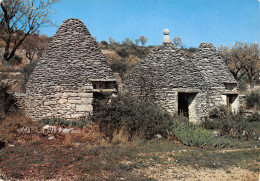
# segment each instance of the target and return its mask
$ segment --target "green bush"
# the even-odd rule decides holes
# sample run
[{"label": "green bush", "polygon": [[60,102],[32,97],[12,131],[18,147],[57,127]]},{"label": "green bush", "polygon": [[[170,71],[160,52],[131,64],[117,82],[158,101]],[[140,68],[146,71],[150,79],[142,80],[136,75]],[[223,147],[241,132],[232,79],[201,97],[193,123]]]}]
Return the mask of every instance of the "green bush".
[{"label": "green bush", "polygon": [[117,54],[122,57],[125,58],[129,56],[129,54],[126,48],[122,47],[124,48],[119,48],[121,49],[117,50]]},{"label": "green bush", "polygon": [[250,122],[260,122],[260,115],[257,113],[255,113],[253,114],[247,118],[247,121]]},{"label": "green bush", "polygon": [[42,123],[46,125],[49,125],[54,126],[58,125],[66,127],[75,127],[82,128],[86,126],[91,126],[92,124],[90,120],[86,117],[83,117],[78,120],[70,120],[62,118],[53,117],[51,118],[46,118],[41,120],[41,124]]},{"label": "green bush", "polygon": [[110,103],[103,100],[99,101],[99,105],[92,116],[92,120],[100,124],[101,132],[102,130],[111,141],[114,133],[119,131],[123,129],[124,132],[129,135],[129,139],[135,136],[146,139],[152,139],[155,135],[160,134],[166,138],[167,136],[167,131],[166,131],[170,124],[170,115],[162,110],[157,106],[155,104],[125,95],[121,95],[116,98],[112,98]]},{"label": "green bush", "polygon": [[229,136],[234,138],[238,138],[255,139],[256,137],[256,133],[258,128],[251,126],[250,122],[259,122],[259,115],[257,114],[247,117],[242,112],[236,113],[238,114],[233,114],[227,111],[226,111],[225,107],[221,106],[221,107],[213,109],[209,114],[209,118],[204,118],[206,119],[202,122],[202,126],[206,128],[206,129],[219,130],[220,134],[220,135],[224,135]]},{"label": "green bush", "polygon": [[226,138],[222,137],[214,137],[212,131],[207,130],[197,125],[194,125],[188,122],[188,119],[183,117],[177,116],[173,116],[168,113],[163,111],[157,106],[151,102],[127,96],[128,95],[120,95],[119,97],[113,98],[110,102],[103,100],[101,100],[91,119],[99,124],[101,129],[111,141],[113,137],[113,134],[122,130],[123,130],[125,134],[129,135],[129,139],[133,138],[133,136],[137,136],[140,138],[148,140],[154,138],[158,134],[162,135],[162,137],[166,138],[171,135],[185,145],[189,146],[204,147],[231,147],[232,145],[230,140]]},{"label": "green bush", "polygon": [[128,63],[127,65],[126,61],[114,61],[110,64],[110,68],[111,66],[112,71],[117,72],[119,73],[121,77],[124,75],[128,68]]},{"label": "green bush", "polygon": [[246,97],[246,102],[247,108],[255,108],[259,110],[260,108],[260,92],[254,91],[253,91],[248,95]]},{"label": "green bush", "polygon": [[204,147],[220,147],[218,148],[231,147],[232,145],[232,141],[224,137],[215,137],[212,132],[201,127],[188,122],[185,118],[179,117],[176,118],[172,120],[172,125],[169,127],[168,132],[171,135],[177,140],[181,142],[183,144],[187,146]]}]

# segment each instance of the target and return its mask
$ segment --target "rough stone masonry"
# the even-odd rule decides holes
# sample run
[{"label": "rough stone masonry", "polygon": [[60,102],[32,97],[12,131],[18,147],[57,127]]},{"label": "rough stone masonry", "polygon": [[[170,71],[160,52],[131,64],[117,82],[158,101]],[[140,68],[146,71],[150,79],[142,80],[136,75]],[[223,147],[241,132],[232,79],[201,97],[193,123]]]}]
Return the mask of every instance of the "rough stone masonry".
[{"label": "rough stone masonry", "polygon": [[[26,113],[35,120],[39,120],[48,117],[59,117],[68,119],[79,118],[87,115],[92,112],[93,108],[92,103],[95,93],[106,91],[112,93],[116,93],[117,89],[116,80],[105,58],[94,39],[89,32],[85,25],[79,19],[69,19],[64,21],[49,44],[44,54],[37,64],[26,85]],[[96,82],[100,86],[96,87]]]},{"label": "rough stone masonry", "polygon": [[169,37],[169,30],[165,29],[164,32],[165,36],[163,40],[163,44],[155,47],[152,52],[137,65],[133,71],[127,78],[125,82],[125,89],[132,95],[145,97],[152,100],[171,113],[183,114],[188,117],[191,122],[198,123],[202,117],[207,116],[209,111],[221,104],[227,105],[232,111],[236,111],[239,107],[238,96],[238,87],[236,81],[217,52],[215,47],[210,43],[202,43],[197,50],[193,58],[187,57],[183,51],[174,45]]}]

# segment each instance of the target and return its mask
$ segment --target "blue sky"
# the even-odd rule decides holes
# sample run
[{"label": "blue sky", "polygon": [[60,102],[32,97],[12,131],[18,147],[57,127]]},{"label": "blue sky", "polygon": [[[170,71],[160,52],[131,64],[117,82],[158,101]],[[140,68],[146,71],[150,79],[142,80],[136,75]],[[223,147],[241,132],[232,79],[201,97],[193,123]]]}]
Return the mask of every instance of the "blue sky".
[{"label": "blue sky", "polygon": [[[163,37],[163,29],[167,28],[170,29],[170,35],[171,39],[179,35],[186,47],[198,47],[201,42],[212,42],[217,48],[222,44],[229,46],[233,45],[237,41],[252,43],[260,43],[260,0],[62,0],[52,7],[56,14],[50,16],[51,20],[57,23],[58,27],[64,20],[71,18],[77,18],[83,21],[89,30],[93,37],[96,37],[98,41],[104,40],[108,41],[109,37],[121,42],[127,37],[133,40],[137,39],[141,35],[147,36],[148,40],[147,45],[157,45],[161,44]],[[41,33],[50,36],[54,35],[59,27],[41,28]]]}]

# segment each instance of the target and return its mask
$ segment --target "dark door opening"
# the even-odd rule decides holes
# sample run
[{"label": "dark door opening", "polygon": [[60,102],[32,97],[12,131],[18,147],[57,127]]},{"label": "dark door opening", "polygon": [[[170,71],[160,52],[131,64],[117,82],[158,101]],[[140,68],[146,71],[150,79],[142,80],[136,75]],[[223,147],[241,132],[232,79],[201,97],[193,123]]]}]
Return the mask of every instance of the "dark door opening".
[{"label": "dark door opening", "polygon": [[180,93],[182,92],[178,93],[178,114],[186,117],[190,119],[188,120],[195,122],[197,120],[196,105],[196,100],[195,102],[196,94],[198,93]]},{"label": "dark door opening", "polygon": [[227,100],[226,98],[228,111],[234,112],[234,107],[235,107],[234,103],[238,96],[238,94],[227,94]]},{"label": "dark door opening", "polygon": [[0,149],[4,148],[5,146],[5,142],[0,141]]},{"label": "dark door opening", "polygon": [[178,93],[178,114],[186,117],[189,117],[189,113],[188,108],[189,104],[188,103],[188,97],[187,93]]}]

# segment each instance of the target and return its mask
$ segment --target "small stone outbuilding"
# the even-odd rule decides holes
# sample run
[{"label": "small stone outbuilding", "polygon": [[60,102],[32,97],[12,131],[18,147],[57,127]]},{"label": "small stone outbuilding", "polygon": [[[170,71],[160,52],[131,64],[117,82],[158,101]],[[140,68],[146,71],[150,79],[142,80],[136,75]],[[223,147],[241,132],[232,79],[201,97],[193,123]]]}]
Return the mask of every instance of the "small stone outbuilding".
[{"label": "small stone outbuilding", "polygon": [[227,107],[233,111],[237,111],[239,107],[238,87],[236,81],[217,52],[215,47],[210,43],[202,43],[197,50],[195,54],[192,58],[187,57],[184,52],[173,44],[169,36],[169,30],[165,29],[164,32],[165,36],[163,40],[163,44],[155,47],[151,53],[136,66],[125,82],[125,88],[131,95],[142,96],[152,100],[171,113],[177,113],[189,117],[190,122],[198,123],[202,117],[207,116],[209,111],[221,104],[227,105]]},{"label": "small stone outbuilding", "polygon": [[37,63],[36,67],[29,79],[26,86],[26,113],[34,119],[37,120],[48,117],[60,117],[68,119],[80,118],[87,115],[93,111],[93,101],[96,97],[97,99],[109,94],[117,93],[117,85],[116,80],[104,56],[99,48],[97,43],[91,35],[85,25],[79,19],[69,19],[64,21],[49,44],[44,54]]}]

